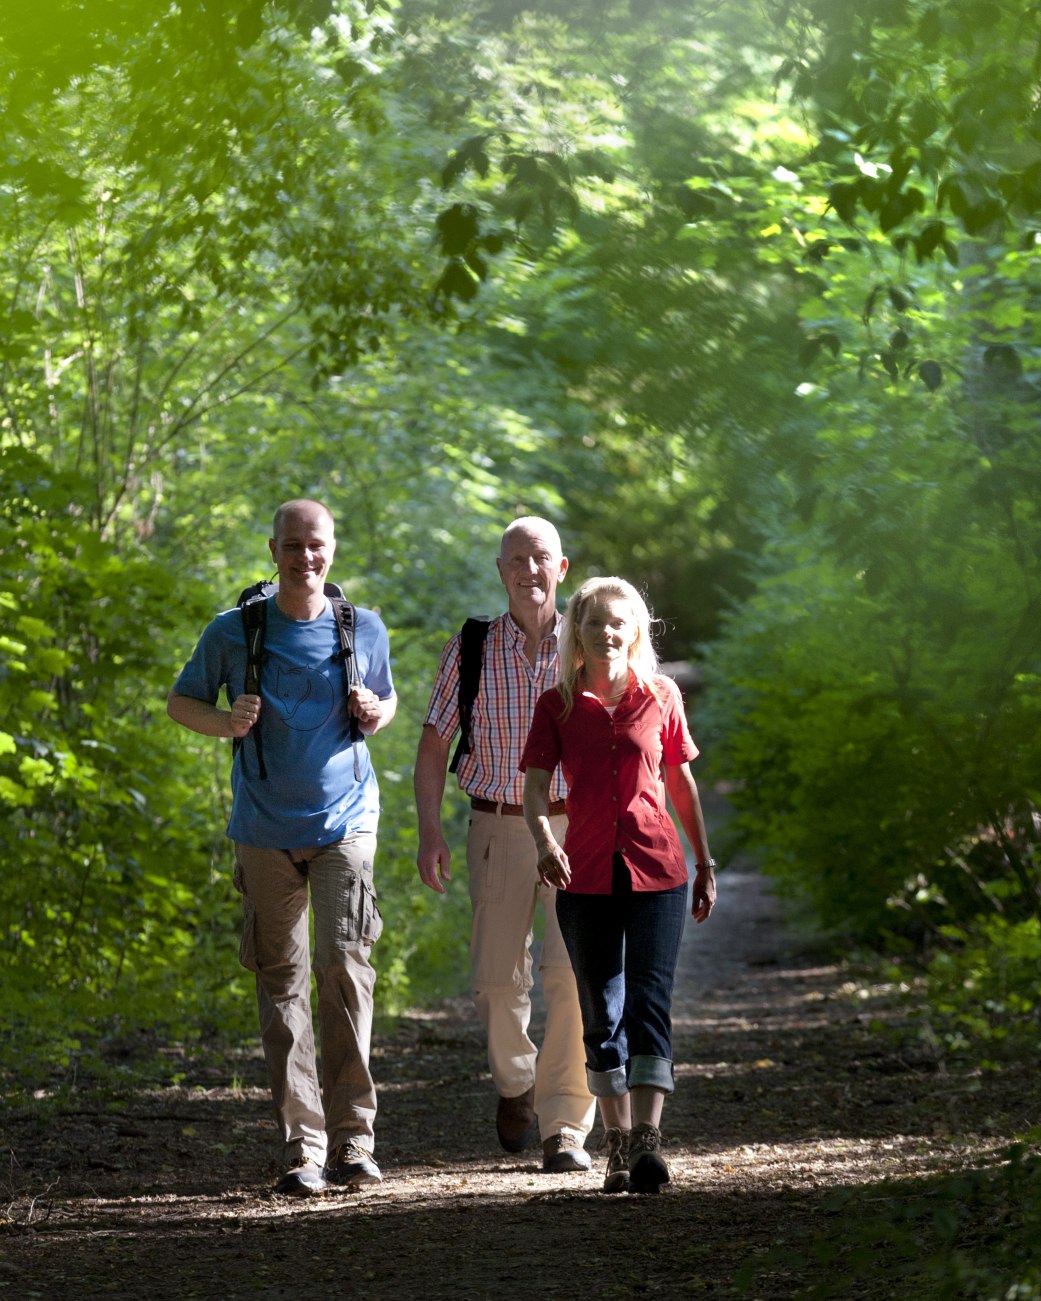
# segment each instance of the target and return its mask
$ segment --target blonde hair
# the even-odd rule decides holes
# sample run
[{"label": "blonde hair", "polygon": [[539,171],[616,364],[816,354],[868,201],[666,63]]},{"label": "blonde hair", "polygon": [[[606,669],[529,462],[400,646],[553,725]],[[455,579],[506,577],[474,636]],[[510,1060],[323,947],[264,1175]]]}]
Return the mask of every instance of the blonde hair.
[{"label": "blonde hair", "polygon": [[589,604],[598,597],[616,598],[624,601],[630,606],[637,629],[636,636],[628,652],[628,665],[642,687],[656,695],[654,681],[658,671],[658,661],[650,636],[651,613],[639,591],[628,581],[616,576],[603,576],[589,579],[572,595],[565,610],[558,640],[558,680],[556,685],[564,703],[563,718],[567,718],[573,708],[575,689],[584,661],[578,630]]}]

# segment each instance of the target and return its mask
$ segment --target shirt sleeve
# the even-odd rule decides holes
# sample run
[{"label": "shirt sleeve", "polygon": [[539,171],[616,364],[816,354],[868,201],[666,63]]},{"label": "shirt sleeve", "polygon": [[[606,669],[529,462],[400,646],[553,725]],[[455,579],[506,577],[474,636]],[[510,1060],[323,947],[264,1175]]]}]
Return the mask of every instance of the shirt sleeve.
[{"label": "shirt sleeve", "polygon": [[658,678],[655,684],[661,703],[663,717],[662,730],[663,760],[667,766],[676,766],[696,758],[699,751],[690,734],[679,689],[675,682],[668,678]]},{"label": "shirt sleeve", "polygon": [[222,623],[223,616],[218,616],[205,629],[190,658],[181,671],[174,685],[174,691],[178,694],[216,704],[220,690],[228,683],[230,658],[228,643]]},{"label": "shirt sleeve", "polygon": [[389,640],[387,630],[381,619],[372,611],[358,609],[356,613],[360,623],[362,618],[371,625],[368,631],[373,640],[368,649],[367,661],[362,676],[363,685],[374,693],[381,699],[388,699],[394,692],[391,670]]},{"label": "shirt sleeve", "polygon": [[551,707],[553,698],[559,699],[559,694],[553,689],[541,695],[537,702],[519,766],[523,773],[530,767],[542,769],[552,773],[558,765],[560,758],[560,736],[558,722]]},{"label": "shirt sleeve", "polygon": [[457,633],[448,641],[442,653],[427,711],[423,723],[434,727],[441,738],[450,740],[459,727],[459,708],[458,703],[461,637]]}]

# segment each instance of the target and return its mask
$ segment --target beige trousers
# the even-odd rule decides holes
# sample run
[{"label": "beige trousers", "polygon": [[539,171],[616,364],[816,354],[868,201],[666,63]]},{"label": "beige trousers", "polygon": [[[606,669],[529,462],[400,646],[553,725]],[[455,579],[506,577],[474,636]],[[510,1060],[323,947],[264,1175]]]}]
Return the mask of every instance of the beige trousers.
[{"label": "beige trousers", "polygon": [[[383,927],[372,882],[376,835],[353,835],[328,846],[287,851],[236,844],[236,885],[243,897],[243,930],[239,960],[255,974],[261,1033],[275,1112],[287,1160],[303,1153],[323,1164],[328,1150],[351,1138],[371,1152],[377,1093],[369,1068],[375,973],[367,958]],[[308,913],[309,894],[314,916],[314,959],[321,1055],[320,1090],[311,1012]]]},{"label": "beige trousers", "polygon": [[[522,817],[472,810],[467,852],[472,910],[471,959],[473,999],[487,1036],[489,1068],[499,1096],[516,1097],[535,1085],[535,1105],[542,1141],[567,1129],[582,1140],[591,1128],[595,1104],[587,1088],[581,1018],[575,979],[556,919],[556,891],[538,883],[536,846]],[[533,961],[531,951],[536,905],[541,903],[546,926],[538,964],[547,1016],[541,1052],[529,1037]],[[564,816],[551,819],[554,835],[562,842],[567,820]]]}]

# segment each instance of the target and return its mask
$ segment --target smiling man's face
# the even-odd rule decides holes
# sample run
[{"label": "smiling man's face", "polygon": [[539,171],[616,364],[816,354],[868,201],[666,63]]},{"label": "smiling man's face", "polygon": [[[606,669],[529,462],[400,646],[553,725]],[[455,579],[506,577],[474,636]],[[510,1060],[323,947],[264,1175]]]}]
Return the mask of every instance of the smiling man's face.
[{"label": "smiling man's face", "polygon": [[275,537],[270,540],[269,547],[278,571],[280,588],[288,593],[305,594],[321,593],[335,553],[335,542],[333,522],[328,512],[317,503],[303,502],[285,514]]},{"label": "smiling man's face", "polygon": [[504,536],[497,567],[508,596],[510,613],[521,622],[532,615],[555,609],[556,588],[567,572],[568,562],[561,554],[559,541],[553,530],[533,524],[509,529]]}]

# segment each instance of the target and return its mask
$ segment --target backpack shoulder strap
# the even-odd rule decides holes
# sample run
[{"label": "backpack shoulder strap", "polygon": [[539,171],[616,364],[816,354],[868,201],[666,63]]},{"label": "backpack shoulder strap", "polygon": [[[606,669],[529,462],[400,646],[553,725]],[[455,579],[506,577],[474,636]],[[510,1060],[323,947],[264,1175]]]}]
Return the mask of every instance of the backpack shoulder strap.
[{"label": "backpack shoulder strap", "polygon": [[[237,604],[241,608],[247,653],[244,689],[246,693],[259,695],[264,654],[264,641],[266,630],[267,600],[278,591],[278,581],[261,581],[241,591]],[[334,613],[340,646],[337,656],[343,664],[348,694],[360,681],[354,654],[355,607],[344,597],[342,589],[336,583],[326,582],[325,589]],[[262,728],[259,720],[250,732],[256,748],[259,775],[262,780],[268,779],[263,754]],[[357,719],[351,716],[350,737],[352,744],[363,739]],[[355,752],[355,776],[360,779],[360,763]],[[240,747],[243,739],[239,738],[234,742],[235,753]]]},{"label": "backpack shoulder strap", "polygon": [[341,595],[330,597],[330,602],[335,618],[340,646],[339,657],[344,667],[348,688],[361,685],[354,652],[355,606]]},{"label": "backpack shoulder strap", "polygon": [[463,756],[470,753],[472,744],[471,731],[473,705],[479,691],[483,665],[484,645],[491,621],[488,616],[469,617],[464,623],[460,632],[460,657],[458,695],[460,738],[448,771],[455,773]]},{"label": "backpack shoulder strap", "polygon": [[[346,695],[361,682],[354,649],[355,607],[337,588],[339,595],[330,594],[329,597],[336,623],[340,647],[338,657],[343,665]],[[352,713],[349,717],[349,734],[351,743],[355,750],[354,755],[355,779],[361,780],[360,765],[357,746],[364,739],[357,719]]]},{"label": "backpack shoulder strap", "polygon": [[[244,689],[247,694],[259,695],[261,678],[268,598],[276,586],[269,583],[259,583],[241,593],[239,600],[242,615],[247,654],[244,684]],[[259,776],[263,780],[268,779],[264,760],[260,721],[251,730],[257,754]],[[232,749],[237,752],[241,745],[242,738],[237,738]]]}]

